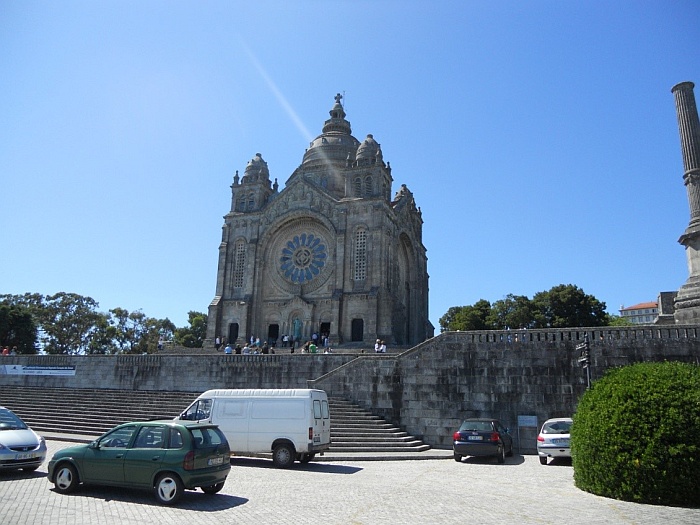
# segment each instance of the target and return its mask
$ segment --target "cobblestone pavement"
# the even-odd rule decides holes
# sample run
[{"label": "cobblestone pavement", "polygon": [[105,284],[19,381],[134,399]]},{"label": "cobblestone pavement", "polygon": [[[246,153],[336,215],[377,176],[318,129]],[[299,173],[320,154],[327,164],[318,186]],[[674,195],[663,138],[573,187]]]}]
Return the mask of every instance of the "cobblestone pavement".
[{"label": "cobblestone pavement", "polygon": [[[231,473],[222,492],[213,496],[188,490],[177,507],[158,506],[150,492],[84,486],[72,495],[59,495],[46,479],[47,463],[34,473],[0,473],[0,523],[5,525],[144,524],[300,524],[467,523],[531,524],[657,524],[662,522],[697,525],[700,521],[700,510],[635,504],[598,497],[574,488],[571,464],[555,462],[542,467],[537,456],[514,456],[501,465],[490,459],[466,458],[460,465],[449,459],[410,461],[352,461],[316,462],[286,470],[275,469],[267,459],[233,458]],[[49,456],[70,443],[48,440]]]}]

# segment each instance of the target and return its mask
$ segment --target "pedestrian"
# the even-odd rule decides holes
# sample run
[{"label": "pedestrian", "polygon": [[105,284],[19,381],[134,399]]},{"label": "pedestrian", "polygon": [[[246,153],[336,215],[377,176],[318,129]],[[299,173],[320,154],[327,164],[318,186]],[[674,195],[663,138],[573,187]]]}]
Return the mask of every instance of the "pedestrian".
[{"label": "pedestrian", "polygon": [[314,354],[317,353],[317,345],[312,341],[309,346],[309,351]]},{"label": "pedestrian", "polygon": [[386,353],[387,350],[385,342],[382,339],[380,342],[379,352],[382,353]]},{"label": "pedestrian", "polygon": [[218,335],[215,340],[215,349],[218,351],[221,345],[221,339]]},{"label": "pedestrian", "polygon": [[267,342],[265,342],[262,347],[262,354],[268,354],[269,352],[269,347]]},{"label": "pedestrian", "polygon": [[374,350],[375,348],[375,353],[379,353],[380,351],[380,343],[381,343],[380,339],[377,339],[375,343]]},{"label": "pedestrian", "polygon": [[242,353],[242,349],[240,344],[237,344],[235,348],[235,353],[240,355]]},{"label": "pedestrian", "polygon": [[227,354],[232,354],[233,352],[233,350],[229,343],[227,344],[224,349],[224,353]]},{"label": "pedestrian", "polygon": [[8,356],[10,354],[9,347],[5,346],[2,351],[2,355],[4,356]]}]

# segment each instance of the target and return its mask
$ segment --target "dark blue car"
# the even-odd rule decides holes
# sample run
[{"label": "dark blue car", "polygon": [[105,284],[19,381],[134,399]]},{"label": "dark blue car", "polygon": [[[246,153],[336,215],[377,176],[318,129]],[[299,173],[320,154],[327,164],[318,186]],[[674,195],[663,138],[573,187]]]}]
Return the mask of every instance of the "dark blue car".
[{"label": "dark blue car", "polygon": [[504,463],[506,456],[513,456],[513,440],[507,428],[502,425],[498,420],[485,418],[474,418],[464,420],[459,429],[453,435],[453,448],[455,461],[460,462],[464,456],[492,456],[497,458],[498,463]]}]

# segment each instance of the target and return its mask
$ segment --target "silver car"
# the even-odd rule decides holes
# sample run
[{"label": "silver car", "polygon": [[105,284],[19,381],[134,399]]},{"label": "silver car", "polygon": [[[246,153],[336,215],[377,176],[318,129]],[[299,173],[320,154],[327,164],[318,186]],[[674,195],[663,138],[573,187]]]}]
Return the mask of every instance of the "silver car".
[{"label": "silver car", "polygon": [[34,471],[44,462],[47,452],[45,440],[28,427],[19,417],[7,408],[0,406],[0,470],[22,469],[26,471]]},{"label": "silver car", "polygon": [[544,422],[537,438],[537,447],[540,463],[546,465],[549,457],[554,458],[560,457],[570,458],[570,431],[572,424],[572,418],[553,418]]}]

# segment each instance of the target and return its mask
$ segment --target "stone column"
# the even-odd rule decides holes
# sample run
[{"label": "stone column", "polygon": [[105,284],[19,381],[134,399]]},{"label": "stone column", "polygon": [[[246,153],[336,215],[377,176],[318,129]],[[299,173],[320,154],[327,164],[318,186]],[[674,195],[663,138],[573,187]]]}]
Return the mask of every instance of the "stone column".
[{"label": "stone column", "polygon": [[684,168],[684,174],[683,178],[687,191],[690,210],[690,222],[684,233],[679,239],[679,243],[685,247],[689,274],[689,278],[679,291],[675,301],[675,312],[674,316],[677,323],[694,324],[700,322],[700,123],[693,90],[695,85],[691,82],[683,82],[676,85],[671,89],[674,95],[679,129]]}]

